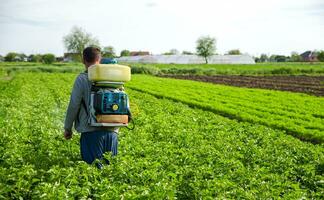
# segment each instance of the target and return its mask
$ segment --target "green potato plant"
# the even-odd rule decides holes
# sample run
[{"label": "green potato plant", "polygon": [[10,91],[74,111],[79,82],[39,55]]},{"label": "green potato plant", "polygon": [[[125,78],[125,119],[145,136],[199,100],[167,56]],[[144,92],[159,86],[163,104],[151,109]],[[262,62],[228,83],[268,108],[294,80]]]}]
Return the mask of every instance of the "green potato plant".
[{"label": "green potato plant", "polygon": [[[241,112],[241,118],[248,117],[260,111],[255,108],[264,107],[268,110],[261,109],[260,113],[267,113],[266,119],[279,123],[276,117],[284,116],[289,127],[306,128],[304,124],[298,125],[300,116],[314,114],[323,116],[319,108],[322,100],[304,95],[285,95],[288,100],[294,99],[300,106],[294,106],[287,103],[282,105],[276,95],[284,95],[284,93],[245,89],[236,90],[230,87],[211,86],[207,84],[197,84],[192,82],[174,81],[146,76],[134,76],[134,80],[126,87],[131,102],[137,105],[139,112],[136,116],[136,129],[132,131],[123,128],[119,134],[119,153],[117,157],[106,156],[112,163],[100,171],[94,166],[82,162],[79,151],[79,135],[75,134],[70,141],[64,140],[62,133],[63,120],[73,82],[77,74],[67,73],[49,73],[33,72],[16,74],[10,81],[0,82],[0,199],[321,199],[323,195],[323,182],[324,148],[323,144],[314,145],[286,134],[283,130],[270,128],[268,124],[261,125],[262,119],[257,115],[249,121],[231,119],[225,115],[236,110]],[[225,98],[235,99],[235,92],[242,96],[234,106],[225,107],[230,101]],[[176,91],[176,96],[168,96],[167,91]],[[272,108],[286,113],[271,113]],[[224,103],[218,105],[210,103],[217,100]],[[203,101],[201,95],[214,101]],[[223,109],[216,113],[214,108]],[[251,102],[252,93],[256,99]],[[207,91],[211,91],[211,96],[207,96]],[[246,103],[249,99],[252,105]]]}]

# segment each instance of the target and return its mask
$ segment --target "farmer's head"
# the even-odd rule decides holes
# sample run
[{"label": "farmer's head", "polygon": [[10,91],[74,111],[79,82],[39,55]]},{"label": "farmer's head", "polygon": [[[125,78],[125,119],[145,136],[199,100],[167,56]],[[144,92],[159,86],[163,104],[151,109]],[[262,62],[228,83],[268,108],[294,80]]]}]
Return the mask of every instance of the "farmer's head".
[{"label": "farmer's head", "polygon": [[83,50],[83,63],[85,64],[86,68],[87,68],[92,65],[95,64],[99,64],[101,59],[101,53],[99,48],[95,47],[88,47]]}]

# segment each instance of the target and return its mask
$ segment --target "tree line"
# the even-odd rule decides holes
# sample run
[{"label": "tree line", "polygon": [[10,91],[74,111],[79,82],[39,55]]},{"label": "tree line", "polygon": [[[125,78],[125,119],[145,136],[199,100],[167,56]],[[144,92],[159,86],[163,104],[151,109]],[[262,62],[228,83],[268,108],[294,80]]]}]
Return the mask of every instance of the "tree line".
[{"label": "tree line", "polygon": [[[260,57],[255,57],[255,62],[259,63],[266,62],[303,62],[305,61],[303,57],[299,54],[296,52],[292,52],[290,56],[280,55],[273,55],[261,54]],[[323,50],[321,51],[314,51],[313,53],[316,58],[317,61],[324,62],[324,52]]]},{"label": "tree line", "polygon": [[0,55],[0,61],[13,62],[21,62],[25,61],[32,62],[41,62],[47,64],[51,64],[56,61],[56,59],[55,55],[50,53],[44,54],[31,54],[27,56],[27,55],[23,53],[10,52],[3,56]]}]

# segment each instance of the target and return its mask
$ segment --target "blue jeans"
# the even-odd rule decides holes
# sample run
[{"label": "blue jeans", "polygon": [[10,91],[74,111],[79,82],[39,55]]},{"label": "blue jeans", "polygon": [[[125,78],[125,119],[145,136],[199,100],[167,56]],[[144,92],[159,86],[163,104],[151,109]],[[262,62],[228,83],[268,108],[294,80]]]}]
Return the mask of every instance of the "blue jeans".
[{"label": "blue jeans", "polygon": [[117,155],[118,140],[117,133],[116,133],[112,131],[95,131],[93,132],[87,132],[81,133],[80,144],[81,156],[83,160],[89,164],[90,164],[96,159],[103,159],[103,154],[109,151],[112,152],[113,156]]}]

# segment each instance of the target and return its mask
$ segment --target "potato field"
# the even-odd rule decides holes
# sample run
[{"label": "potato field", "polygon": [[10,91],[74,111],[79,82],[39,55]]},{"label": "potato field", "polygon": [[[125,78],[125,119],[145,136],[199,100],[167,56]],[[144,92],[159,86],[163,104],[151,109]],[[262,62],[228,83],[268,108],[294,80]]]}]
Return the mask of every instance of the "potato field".
[{"label": "potato field", "polygon": [[[16,65],[2,65],[0,71],[0,199],[324,199],[324,98],[320,96],[284,91],[244,88],[187,80],[182,80],[139,74],[132,75],[132,81],[126,84],[126,90],[129,95],[136,125],[135,130],[121,129],[119,136],[118,156],[105,155],[112,162],[101,170],[82,161],[80,154],[80,135],[75,131],[72,140],[65,140],[63,136],[63,121],[73,83],[78,73],[83,70],[80,66],[70,69],[66,66],[22,66]],[[322,73],[323,67],[317,66],[316,70]]]}]

